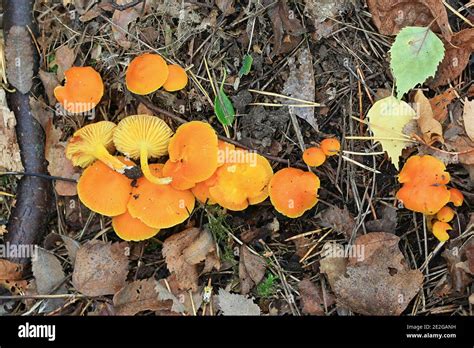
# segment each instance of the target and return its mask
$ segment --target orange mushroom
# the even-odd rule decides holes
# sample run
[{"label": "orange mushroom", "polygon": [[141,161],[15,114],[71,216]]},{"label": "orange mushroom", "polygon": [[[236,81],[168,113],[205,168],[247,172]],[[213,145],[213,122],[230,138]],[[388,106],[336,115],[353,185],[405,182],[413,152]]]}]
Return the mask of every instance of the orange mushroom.
[{"label": "orange mushroom", "polygon": [[[125,176],[113,170],[100,161],[97,161],[85,169],[80,178],[77,185],[77,189],[79,198],[84,205],[91,210],[106,216],[115,216],[120,215],[126,212],[132,189],[131,185],[132,181]],[[118,157],[124,164],[132,164],[128,160]]]},{"label": "orange mushroom", "polygon": [[226,163],[226,160],[231,157],[232,152],[235,150],[235,146],[233,144],[220,140],[218,140],[218,166],[221,166]]},{"label": "orange mushroom", "polygon": [[453,203],[454,205],[458,207],[462,205],[464,200],[464,197],[461,191],[455,188],[451,188],[450,190],[449,188],[450,197],[449,202]]},{"label": "orange mushroom", "polygon": [[449,222],[453,219],[455,214],[454,210],[447,206],[445,206],[439,210],[436,215],[437,219],[442,222]]},{"label": "orange mushroom", "polygon": [[217,168],[218,164],[218,141],[217,136],[214,130],[209,124],[199,121],[193,121],[182,125],[178,128],[175,134],[171,139],[168,147],[169,159],[165,164],[163,171],[164,175],[172,178],[171,184],[175,189],[184,190],[192,188],[197,183],[206,180],[211,177]]},{"label": "orange mushroom", "polygon": [[188,77],[185,70],[181,66],[177,65],[168,65],[169,74],[167,79],[163,86],[165,90],[170,92],[177,91],[183,89],[187,85],[188,81]]},{"label": "orange mushroom", "polygon": [[126,73],[126,85],[128,90],[135,94],[144,95],[152,93],[164,85],[169,75],[169,69],[165,60],[158,54],[145,53],[133,59],[128,66]]},{"label": "orange mushroom", "polygon": [[167,149],[172,133],[172,131],[164,121],[157,117],[148,115],[133,115],[125,118],[119,122],[113,136],[113,140],[117,150],[129,157],[135,159],[140,159],[140,163],[143,174],[148,180],[156,184],[166,184],[170,182],[172,178],[157,178],[152,175],[149,168],[148,161],[148,157],[160,157],[167,154]]},{"label": "orange mushroom", "polygon": [[303,161],[309,166],[313,167],[317,167],[323,164],[326,160],[326,155],[321,148],[317,147],[311,147],[307,149],[306,149],[303,154]]},{"label": "orange mushroom", "polygon": [[113,122],[105,121],[100,121],[86,126],[76,131],[70,139],[66,148],[66,157],[71,160],[74,166],[86,167],[97,159],[101,161],[111,168],[120,173],[124,173],[128,176],[134,173],[133,168],[136,168],[134,163],[128,162],[131,165],[126,165],[116,157],[112,156],[109,152],[114,152],[115,148],[113,142],[113,133],[116,127]]},{"label": "orange mushroom", "polygon": [[339,141],[335,138],[328,138],[321,141],[320,146],[321,150],[323,151],[326,156],[331,156],[336,155],[339,153],[341,146]]},{"label": "orange mushroom", "polygon": [[448,233],[446,232],[453,229],[451,227],[447,222],[437,221],[433,224],[433,233],[436,238],[440,241],[442,242],[446,242],[450,237]]},{"label": "orange mushroom", "polygon": [[100,101],[104,92],[104,86],[100,74],[91,67],[72,67],[65,71],[65,86],[57,86],[54,90],[54,94],[56,98],[66,111],[73,113],[83,113],[92,110]]},{"label": "orange mushroom", "polygon": [[120,215],[112,217],[112,225],[117,235],[122,239],[126,241],[140,241],[148,239],[156,235],[160,230],[146,225],[140,220],[136,218],[132,217],[128,211]]},{"label": "orange mushroom", "polygon": [[268,161],[263,156],[240,149],[235,149],[233,155],[227,159],[226,163],[217,169],[215,176],[215,180],[208,189],[211,201],[215,202],[223,207],[235,211],[245,210],[249,205],[253,205],[263,202],[268,196],[268,185],[273,174],[272,168]]},{"label": "orange mushroom", "polygon": [[404,185],[397,192],[396,196],[404,205],[407,209],[429,215],[434,215],[443,207],[447,204],[450,198],[450,194],[446,186],[450,179],[450,174],[446,172],[446,168],[443,162],[432,156],[427,155],[423,156],[413,156],[408,159],[401,171],[398,177],[398,181]]},{"label": "orange mushroom", "polygon": [[215,172],[210,178],[204,181],[195,184],[195,185],[191,190],[196,199],[202,203],[208,204],[211,205],[216,204],[216,203],[212,198],[209,191],[210,187],[214,186],[215,185],[217,180],[217,176]]},{"label": "orange mushroom", "polygon": [[286,216],[292,218],[300,217],[306,211],[314,207],[318,200],[318,190],[320,186],[320,179],[313,173],[290,167],[282,169],[275,174],[271,180],[269,186],[269,193],[271,202],[277,211]]},{"label": "orange mushroom", "polygon": [[[131,216],[139,219],[148,226],[159,229],[171,227],[183,222],[187,219],[194,208],[195,199],[192,193],[188,190],[176,190],[170,185],[156,185],[148,180],[145,176],[137,180],[135,187],[134,186],[132,191],[132,196],[128,204],[128,210]],[[159,178],[163,176],[163,164],[151,164],[150,168],[152,175]]]}]

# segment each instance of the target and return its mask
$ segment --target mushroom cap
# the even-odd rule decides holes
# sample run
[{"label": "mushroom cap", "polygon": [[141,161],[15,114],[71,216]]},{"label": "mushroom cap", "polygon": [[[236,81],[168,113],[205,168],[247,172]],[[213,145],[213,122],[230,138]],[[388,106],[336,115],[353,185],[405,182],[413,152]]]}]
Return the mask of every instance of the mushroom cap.
[{"label": "mushroom cap", "polygon": [[[132,180],[108,167],[107,165],[100,161],[96,161],[85,169],[80,178],[77,185],[77,189],[79,198],[84,205],[91,210],[106,216],[115,216],[120,215],[126,212],[132,189]],[[133,162],[127,160],[119,157],[124,164],[133,165]]]},{"label": "mushroom cap", "polygon": [[317,147],[311,147],[307,149],[306,149],[303,154],[303,160],[308,166],[317,167],[323,164],[326,160],[326,155],[321,148]]},{"label": "mushroom cap", "polygon": [[75,132],[68,142],[66,149],[66,157],[71,160],[74,166],[85,167],[95,161],[96,157],[94,153],[96,152],[98,147],[104,146],[108,151],[112,152],[115,150],[113,140],[113,134],[116,126],[113,122],[105,121],[101,121],[87,125]]},{"label": "mushroom cap", "polygon": [[331,156],[336,155],[339,153],[341,146],[339,140],[335,138],[328,138],[321,141],[320,146],[321,150],[325,153],[326,156]]},{"label": "mushroom cap", "polygon": [[443,242],[447,241],[450,237],[447,231],[452,229],[450,225],[447,222],[437,221],[433,224],[433,233],[436,238],[440,241]]},{"label": "mushroom cap", "polygon": [[[144,177],[138,179],[136,184],[132,191],[132,196],[128,203],[128,210],[131,216],[139,219],[148,226],[161,229],[171,227],[183,222],[189,217],[194,208],[195,199],[190,190],[176,190],[170,185],[157,185],[150,182]],[[155,177],[163,177],[162,169],[164,164],[153,164],[149,167]]]},{"label": "mushroom cap", "polygon": [[235,146],[232,144],[222,140],[218,140],[218,157],[217,161],[219,167],[226,163],[226,159],[229,158],[231,153],[235,150]]},{"label": "mushroom cap", "polygon": [[455,188],[450,188],[452,189],[449,189],[450,194],[450,198],[449,202],[453,203],[454,205],[454,206],[458,207],[462,205],[464,200],[464,198],[463,193],[459,190]]},{"label": "mushroom cap", "polygon": [[128,156],[137,160],[140,156],[141,145],[146,144],[147,152],[148,157],[160,157],[166,155],[168,151],[168,144],[173,133],[169,126],[161,119],[157,117],[148,115],[135,115],[126,117],[119,122],[114,132],[113,139],[116,149]]},{"label": "mushroom cap", "polygon": [[73,113],[81,113],[89,111],[95,107],[100,101],[104,92],[104,86],[100,74],[91,67],[87,66],[88,67],[72,67],[65,71],[65,86],[57,86],[54,90],[54,94],[56,98],[66,111]]},{"label": "mushroom cap", "polygon": [[240,149],[235,149],[234,157],[235,161],[230,161],[233,159],[229,157],[227,163],[218,168],[215,175],[216,179],[213,185],[209,187],[209,193],[212,200],[223,207],[235,211],[245,210],[250,205],[257,204],[265,200],[268,196],[268,185],[273,174],[273,170],[269,162],[263,156]]},{"label": "mushroom cap", "polygon": [[432,156],[427,155],[423,156],[413,156],[408,159],[398,176],[398,181],[403,184],[396,195],[397,199],[403,202],[404,206],[410,210],[428,215],[434,215],[444,206],[449,202],[450,194],[446,186],[450,179],[450,175],[446,170],[444,163]]},{"label": "mushroom cap", "polygon": [[112,217],[112,225],[116,234],[122,239],[126,241],[140,241],[148,239],[156,235],[160,230],[146,225],[140,220],[136,218],[132,217],[128,211],[120,215]]},{"label": "mushroom cap", "polygon": [[205,203],[209,205],[213,205],[217,203],[212,198],[209,191],[210,187],[214,186],[217,180],[217,176],[215,172],[210,178],[204,181],[195,184],[195,185],[191,190],[196,199],[202,203]]},{"label": "mushroom cap", "polygon": [[299,169],[290,167],[282,169],[276,173],[271,180],[269,186],[269,193],[271,202],[277,211],[286,216],[292,218],[300,217],[306,211],[314,207],[318,200],[318,190],[320,186],[320,181],[317,175],[311,172],[306,172]]},{"label": "mushroom cap", "polygon": [[169,74],[167,79],[163,86],[165,90],[170,92],[177,91],[183,89],[187,85],[188,81],[188,77],[186,71],[182,67],[178,65],[173,64],[168,66]]},{"label": "mushroom cap", "polygon": [[169,69],[165,60],[159,54],[146,53],[134,58],[127,67],[126,74],[126,85],[128,90],[135,94],[144,95],[152,93],[164,85],[169,75]]},{"label": "mushroom cap", "polygon": [[454,217],[455,213],[453,209],[452,210],[449,206],[445,206],[439,210],[436,215],[436,217],[439,221],[444,222],[450,222]]},{"label": "mushroom cap", "polygon": [[218,165],[218,139],[214,130],[209,124],[199,121],[191,121],[191,122],[181,125],[171,139],[168,147],[169,159],[165,164],[163,171],[164,176],[173,178],[171,184],[174,188],[181,190],[190,189],[197,183],[206,180],[211,177],[216,170]]}]

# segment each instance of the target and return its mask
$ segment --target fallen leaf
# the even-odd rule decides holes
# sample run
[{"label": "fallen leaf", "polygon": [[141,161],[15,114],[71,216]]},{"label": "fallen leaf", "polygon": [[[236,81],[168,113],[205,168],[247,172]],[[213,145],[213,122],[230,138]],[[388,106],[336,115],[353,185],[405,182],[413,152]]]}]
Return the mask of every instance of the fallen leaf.
[{"label": "fallen leaf", "polygon": [[457,97],[456,92],[454,88],[450,88],[443,93],[429,99],[433,113],[434,118],[442,124],[447,118],[448,114],[448,105]]},{"label": "fallen leaf", "polygon": [[128,39],[128,29],[130,24],[135,21],[139,18],[139,12],[133,7],[132,7],[122,11],[115,10],[112,17],[112,21],[115,25],[112,25],[112,30],[113,36],[116,42],[122,47],[126,49],[130,48],[132,43]]},{"label": "fallen leaf", "polygon": [[219,9],[223,14],[224,16],[225,17],[234,13],[235,13],[234,2],[234,0],[216,0],[216,4]]},{"label": "fallen leaf", "polygon": [[45,70],[39,70],[38,74],[45,90],[48,100],[50,106],[51,106],[55,105],[56,101],[56,99],[54,95],[54,89],[60,84],[56,76],[56,74],[44,71]]},{"label": "fallen leaf", "polygon": [[449,41],[452,35],[448,19],[446,8],[440,0],[367,0],[367,4],[372,15],[373,21],[381,34],[386,35],[396,35],[402,28],[410,26],[425,27],[430,26],[436,32],[441,32],[445,38]]},{"label": "fallen leaf", "polygon": [[23,94],[28,93],[32,87],[33,83],[34,67],[34,55],[33,46],[30,33],[25,26],[14,25],[10,29],[8,33],[5,46],[6,72],[7,77],[10,84]]},{"label": "fallen leaf", "polygon": [[304,279],[298,283],[298,287],[300,294],[302,307],[302,311],[304,314],[321,316],[326,314],[323,306],[324,302],[322,296],[322,292],[321,288],[312,282],[308,279]]},{"label": "fallen leaf", "polygon": [[0,259],[0,280],[20,280],[22,279],[22,275],[23,269],[22,265],[3,259]]},{"label": "fallen leaf", "polygon": [[258,305],[251,299],[243,295],[233,294],[221,288],[220,288],[218,292],[217,299],[219,308],[224,316],[257,316],[261,315],[261,311]]},{"label": "fallen leaf", "polygon": [[474,100],[469,101],[467,98],[465,100],[463,113],[463,117],[464,125],[466,133],[471,140],[474,141]]},{"label": "fallen leaf", "polygon": [[246,245],[242,245],[240,249],[239,275],[241,286],[241,293],[245,295],[249,293],[252,288],[260,283],[263,279],[265,275],[266,268],[266,264],[264,259],[261,256],[253,254]]},{"label": "fallen leaf", "polygon": [[64,75],[65,71],[72,67],[76,56],[75,51],[67,46],[62,46],[56,50],[54,62],[52,62],[52,65],[56,64],[58,68],[57,71],[57,77],[58,81],[62,81],[64,79]]},{"label": "fallen leaf", "polygon": [[358,257],[352,255],[348,258],[342,258],[347,260],[347,266],[345,270],[341,267],[335,267],[329,268],[336,260],[341,258],[328,253],[325,258],[321,260],[321,270],[327,273],[329,281],[339,303],[357,313],[365,315],[400,315],[419,291],[423,283],[423,274],[418,270],[410,269],[398,247],[399,237],[392,234],[380,232],[374,232],[358,237],[353,246]]},{"label": "fallen leaf", "polygon": [[128,271],[128,243],[124,242],[111,244],[97,240],[93,240],[84,244],[77,252],[72,278],[72,282],[76,290],[87,296],[97,296],[114,294],[126,284],[126,279]]},{"label": "fallen leaf", "polygon": [[273,48],[271,56],[287,53],[294,49],[301,40],[301,35],[305,32],[304,28],[296,17],[293,12],[289,10],[286,0],[281,0],[272,5],[273,0],[263,0],[263,6],[269,6],[267,12],[272,23],[273,33]]},{"label": "fallen leaf", "polygon": [[329,18],[335,18],[343,12],[345,11],[348,6],[349,2],[348,0],[304,0],[304,13],[314,21],[315,28],[318,28],[319,25],[324,22]]},{"label": "fallen leaf", "polygon": [[[162,253],[166,261],[167,267],[171,274],[176,276],[179,289],[186,290],[191,289],[196,292],[198,285],[198,280],[199,276],[198,269],[199,264],[203,261],[209,262],[206,260],[211,257],[215,251],[215,244],[209,231],[205,230],[202,231],[196,228],[189,228],[168,238],[164,241]],[[212,267],[219,267],[213,260]]]},{"label": "fallen leaf", "polygon": [[171,309],[169,309],[173,312],[178,313],[184,313],[186,310],[183,304],[184,301],[181,301],[160,282],[157,282],[155,286],[155,290],[158,294],[158,299],[162,301],[166,301],[171,300],[172,302]]},{"label": "fallen leaf", "polygon": [[160,299],[157,290],[156,291],[157,282],[153,277],[148,279],[134,281],[129,283],[116,293],[113,298],[113,303],[116,315],[125,315],[132,316],[140,312],[150,310],[148,311],[170,310],[172,305],[170,301]]},{"label": "fallen leaf", "polygon": [[474,165],[474,142],[469,137],[462,135],[456,135],[451,137],[446,141],[446,145],[449,150],[461,153],[457,155],[458,162],[467,165]]},{"label": "fallen leaf", "polygon": [[[52,119],[49,120],[45,130],[46,137],[45,146],[45,157],[48,162],[48,172],[52,175],[72,179],[78,179],[79,175],[79,169],[73,166],[72,162],[66,158],[66,151],[67,142],[60,141],[63,132],[52,124]],[[77,194],[77,183],[60,180],[56,180],[54,187],[58,195],[65,196],[73,196]]]},{"label": "fallen leaf", "polygon": [[369,123],[369,127],[375,138],[382,146],[383,150],[387,152],[389,158],[397,170],[399,169],[399,159],[403,149],[410,145],[409,141],[404,139],[403,129],[410,121],[416,118],[416,112],[406,103],[392,96],[380,100],[375,103],[368,112],[367,117]]},{"label": "fallen leaf", "polygon": [[[305,100],[311,102],[315,102],[315,83],[312,57],[309,49],[305,48],[299,50],[297,54],[297,60],[292,56],[288,58],[288,64],[290,71],[288,78],[284,84],[282,94],[294,98]],[[315,118],[314,107],[298,107],[288,106],[291,108],[295,115],[305,120],[316,130],[318,130],[318,126]],[[286,99],[282,102],[285,104],[293,104],[296,102]]]},{"label": "fallen leaf", "polygon": [[334,206],[331,206],[322,212],[320,217],[321,221],[321,226],[331,228],[335,231],[344,235],[347,241],[351,238],[355,224],[355,220],[346,207],[342,209]]},{"label": "fallen leaf", "polygon": [[435,119],[429,100],[426,98],[421,90],[418,90],[415,95],[414,101],[417,106],[417,122],[421,132],[423,140],[429,145],[431,145],[436,142],[444,143],[442,126],[439,121]]},{"label": "fallen leaf", "polygon": [[78,242],[74,239],[65,235],[61,235],[61,237],[67,250],[69,259],[73,265],[75,261],[77,253],[81,246],[79,242]]},{"label": "fallen leaf", "polygon": [[5,90],[0,87],[0,165],[0,169],[11,171],[25,171],[22,164],[19,146],[17,140],[15,128],[16,124],[16,119],[14,113],[9,109],[7,104]]},{"label": "fallen leaf", "polygon": [[397,224],[397,220],[398,216],[397,213],[397,209],[391,206],[384,206],[381,214],[381,218],[374,220],[368,221],[365,223],[366,229],[369,232],[392,231],[395,231]]},{"label": "fallen leaf", "polygon": [[[32,260],[32,270],[36,285],[37,294],[43,295],[58,294],[67,294],[67,289],[65,283],[66,276],[58,258],[50,252],[42,248],[36,246],[35,251],[35,256]],[[65,299],[57,298],[53,298],[45,300],[40,312],[49,312],[60,307],[65,303]]]},{"label": "fallen leaf", "polygon": [[474,49],[474,28],[466,29],[454,34],[450,43],[445,41],[444,43],[445,49],[445,55],[443,60],[440,64],[434,79],[429,80],[427,83],[431,88],[434,88],[445,85],[453,81],[460,76],[469,63],[470,56]]},{"label": "fallen leaf", "polygon": [[463,246],[455,246],[445,249],[442,254],[441,254],[446,261],[448,270],[448,277],[447,282],[450,289],[456,293],[460,294],[464,294],[473,280],[472,274],[473,268],[473,260],[474,238],[470,238]]}]

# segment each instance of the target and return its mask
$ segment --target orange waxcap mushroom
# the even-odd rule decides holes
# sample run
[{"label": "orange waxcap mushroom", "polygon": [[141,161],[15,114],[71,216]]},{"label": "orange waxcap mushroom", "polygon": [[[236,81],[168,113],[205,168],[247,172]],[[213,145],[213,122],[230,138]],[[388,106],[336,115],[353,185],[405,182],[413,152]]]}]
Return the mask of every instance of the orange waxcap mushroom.
[{"label": "orange waxcap mushroom", "polygon": [[[136,184],[132,191],[132,196],[128,204],[128,210],[131,216],[139,219],[148,226],[161,229],[171,227],[183,222],[187,219],[194,208],[195,199],[192,193],[188,190],[176,190],[170,185],[155,185],[144,177],[137,180]],[[159,178],[163,176],[162,170],[163,164],[153,164],[149,166],[153,175]]]},{"label": "orange waxcap mushroom", "polygon": [[181,66],[177,65],[168,65],[169,74],[167,79],[163,86],[165,90],[170,92],[177,91],[183,89],[187,85],[188,81],[188,77],[186,72]]},{"label": "orange waxcap mushroom", "polygon": [[[97,161],[85,169],[80,178],[77,185],[77,189],[79,198],[84,205],[91,210],[106,216],[115,216],[120,215],[126,212],[132,189],[131,183],[133,182],[124,175],[113,170],[100,161]],[[123,158],[118,158],[126,164],[132,163]]]},{"label": "orange waxcap mushroom", "polygon": [[74,166],[86,167],[97,159],[105,163],[106,165],[120,173],[124,173],[136,166],[130,162],[131,166],[125,164],[116,157],[113,156],[109,153],[115,151],[113,140],[113,133],[116,126],[113,122],[105,121],[100,121],[86,126],[76,131],[70,139],[66,148],[66,157],[71,160]]},{"label": "orange waxcap mushroom", "polygon": [[447,204],[450,198],[450,194],[446,186],[450,179],[450,175],[446,170],[444,163],[432,156],[426,155],[424,156],[413,156],[408,159],[398,176],[398,181],[403,184],[396,196],[404,205],[407,209],[429,215],[434,215],[443,207]]},{"label": "orange waxcap mushroom", "polygon": [[172,178],[171,185],[175,188],[181,190],[190,189],[197,183],[206,180],[211,177],[216,170],[218,165],[218,140],[217,135],[213,128],[207,123],[199,121],[193,121],[182,125],[178,128],[175,134],[171,139],[168,147],[169,159],[165,164],[163,171],[164,175]]},{"label": "orange waxcap mushroom", "polygon": [[172,135],[172,131],[166,123],[158,117],[147,115],[136,115],[129,116],[120,121],[114,132],[113,140],[117,150],[129,157],[135,159],[140,159],[140,163],[143,174],[150,182],[157,184],[166,184],[170,182],[171,178],[156,178],[151,174],[148,163],[148,157],[160,157],[166,155],[169,142]]},{"label": "orange waxcap mushroom", "polygon": [[122,239],[126,241],[140,241],[148,239],[156,235],[160,230],[146,225],[140,220],[131,216],[128,211],[123,214],[116,216],[112,218],[112,225],[117,235]]},{"label": "orange waxcap mushroom", "polygon": [[437,219],[442,222],[449,222],[453,219],[455,214],[454,210],[447,206],[445,206],[439,210],[436,215]]},{"label": "orange waxcap mushroom", "polygon": [[263,202],[268,196],[268,185],[273,174],[272,167],[266,158],[255,153],[240,149],[235,149],[233,155],[227,159],[226,163],[217,169],[215,182],[209,189],[210,199],[223,207],[235,211],[245,210],[249,205],[253,205]]},{"label": "orange waxcap mushroom", "polygon": [[269,193],[271,202],[277,211],[286,216],[292,218],[300,217],[306,211],[314,207],[318,200],[318,190],[320,186],[320,181],[317,175],[311,172],[306,172],[299,169],[290,167],[282,169],[276,173],[271,180],[269,186]]},{"label": "orange waxcap mushroom", "polygon": [[323,151],[326,156],[331,156],[336,155],[339,153],[341,146],[339,141],[335,138],[328,138],[321,141],[320,146],[321,150]]},{"label": "orange waxcap mushroom", "polygon": [[226,160],[231,157],[234,150],[235,150],[235,146],[233,144],[220,140],[218,140],[218,166],[221,166],[226,163]]},{"label": "orange waxcap mushroom", "polygon": [[214,186],[215,185],[217,180],[217,176],[215,172],[210,178],[204,181],[195,184],[195,185],[191,190],[196,199],[202,203],[208,204],[209,205],[213,205],[217,203],[212,199],[212,198],[209,191],[210,187]]},{"label": "orange waxcap mushroom", "polygon": [[440,241],[442,242],[446,242],[450,237],[448,233],[447,232],[448,230],[452,230],[451,226],[448,223],[440,221],[436,221],[433,225],[433,233],[436,238]]},{"label": "orange waxcap mushroom", "polygon": [[66,111],[73,113],[82,113],[92,110],[100,101],[104,92],[104,86],[100,74],[91,67],[72,67],[65,71],[65,86],[57,86],[54,90],[54,94],[56,98]]},{"label": "orange waxcap mushroom", "polygon": [[455,188],[451,188],[450,190],[449,188],[450,198],[449,202],[453,203],[454,205],[458,207],[462,205],[464,200],[464,197],[461,191]]},{"label": "orange waxcap mushroom", "polygon": [[128,90],[135,94],[142,95],[149,94],[157,90],[165,84],[169,74],[169,69],[165,60],[158,54],[145,53],[133,59],[128,66],[126,73],[126,85]]},{"label": "orange waxcap mushroom", "polygon": [[317,167],[323,164],[326,160],[326,156],[322,149],[318,147],[311,147],[307,149],[306,149],[303,154],[303,160],[308,166]]}]

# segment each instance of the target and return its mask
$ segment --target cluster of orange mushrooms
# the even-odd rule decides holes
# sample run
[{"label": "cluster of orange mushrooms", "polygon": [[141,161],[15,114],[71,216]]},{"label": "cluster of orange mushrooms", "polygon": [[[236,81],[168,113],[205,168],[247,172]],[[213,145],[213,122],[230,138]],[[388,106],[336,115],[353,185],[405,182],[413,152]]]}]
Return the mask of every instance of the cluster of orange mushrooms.
[{"label": "cluster of orange mushrooms", "polygon": [[397,199],[401,201],[407,209],[424,214],[427,218],[428,223],[428,227],[439,241],[444,242],[449,239],[449,235],[447,231],[452,229],[449,223],[454,217],[455,213],[453,209],[447,205],[450,203],[457,207],[462,206],[464,198],[462,192],[455,188],[449,188],[446,186],[450,181],[450,175],[446,170],[445,164],[435,157],[428,155],[423,156],[411,156],[407,161],[399,174],[398,179],[402,186],[396,195]]},{"label": "cluster of orange mushrooms", "polygon": [[[147,115],[134,115],[123,118],[118,124],[108,121],[102,121],[88,125],[76,131],[68,142],[65,154],[75,166],[85,168],[78,182],[78,195],[83,204],[93,211],[112,218],[112,225],[118,236],[125,240],[137,241],[151,238],[161,230],[184,222],[192,214],[196,199],[203,204],[217,204],[229,210],[240,211],[269,199],[278,212],[290,218],[298,218],[317,204],[320,181],[318,176],[312,172],[290,167],[282,169],[275,173],[267,159],[259,154],[236,147],[232,144],[218,139],[216,132],[207,122],[194,121],[181,125],[175,132],[159,117]],[[446,187],[450,180],[450,176],[442,162],[431,156],[411,156],[399,174],[399,182],[403,184],[396,196],[410,210],[423,213],[429,217],[429,227],[441,242],[449,239],[450,222],[455,212],[446,204],[463,205],[463,195],[459,190]],[[189,81],[184,68],[177,65],[168,65],[162,57],[156,54],[147,53],[134,58],[128,66],[125,78],[127,89],[136,94],[143,95],[150,94],[162,87],[167,91],[176,91],[185,87]],[[104,93],[104,86],[100,74],[91,67],[73,67],[65,72],[65,85],[56,87],[54,93],[59,103],[70,113],[82,113],[93,109],[100,101]],[[327,157],[339,154],[340,144],[337,139],[329,138],[303,152],[303,160],[310,167],[322,166]],[[159,163],[148,164],[149,158],[157,158]],[[124,156],[114,156],[115,151],[120,152]]]}]

